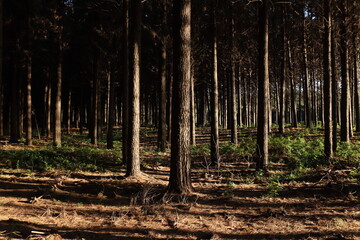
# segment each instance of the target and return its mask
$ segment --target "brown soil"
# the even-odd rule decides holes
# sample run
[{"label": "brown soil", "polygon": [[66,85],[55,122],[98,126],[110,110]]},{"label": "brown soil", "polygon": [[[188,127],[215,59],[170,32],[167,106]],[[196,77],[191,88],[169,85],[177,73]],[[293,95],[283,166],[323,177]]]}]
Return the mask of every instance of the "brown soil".
[{"label": "brown soil", "polygon": [[[245,182],[243,178],[231,176],[231,181],[237,184],[229,184],[230,178],[213,169],[206,174],[204,170],[195,169],[193,175],[195,193],[188,196],[177,196],[164,193],[167,183],[169,153],[162,155],[165,163],[161,164],[155,163],[152,154],[144,155],[144,159],[148,165],[143,169],[146,175],[137,178],[123,179],[124,172],[91,173],[87,172],[66,173],[58,172],[34,173],[21,170],[2,170],[0,177],[0,239],[77,239],[81,240],[144,239],[354,239],[360,239],[360,183],[347,180],[343,171],[330,172],[322,169],[313,172],[307,180],[284,184],[277,197],[267,197],[267,183],[256,179],[252,182]],[[235,167],[241,174],[254,171],[251,164],[235,161],[226,163],[228,171]]]}]

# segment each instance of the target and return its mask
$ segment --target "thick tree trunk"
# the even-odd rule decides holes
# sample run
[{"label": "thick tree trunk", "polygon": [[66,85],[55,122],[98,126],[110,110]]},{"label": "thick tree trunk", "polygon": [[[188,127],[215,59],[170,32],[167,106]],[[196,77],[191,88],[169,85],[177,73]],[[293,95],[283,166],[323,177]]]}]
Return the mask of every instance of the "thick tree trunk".
[{"label": "thick tree trunk", "polygon": [[333,156],[333,145],[332,147],[333,140],[332,133],[333,135],[332,128],[332,91],[331,86],[332,88],[331,81],[331,30],[332,26],[331,26],[330,1],[332,0],[324,0],[323,4],[324,8],[324,42],[323,40],[324,52],[323,68],[324,74],[324,117],[325,129],[324,150],[325,156],[329,162]]},{"label": "thick tree trunk", "polygon": [[62,72],[63,50],[62,32],[63,28],[62,24],[63,8],[63,0],[58,0],[58,5],[59,9],[58,16],[58,48],[57,69],[56,89],[55,96],[55,103],[54,132],[54,136],[53,138],[54,146],[59,147],[61,147],[61,104],[62,82]]},{"label": "thick tree trunk", "polygon": [[115,147],[114,146],[113,141],[114,143],[113,134],[113,130],[115,122],[115,81],[114,70],[112,64],[114,63],[110,62],[109,64],[109,68],[108,77],[110,82],[109,87],[109,98],[108,102],[109,106],[108,111],[107,133],[107,149],[111,149]]},{"label": "thick tree trunk", "polygon": [[217,29],[216,16],[217,0],[213,0],[213,57],[213,74],[211,84],[211,165],[220,167],[219,141],[219,105],[218,94],[219,96],[218,89],[218,68],[217,45]]},{"label": "thick tree trunk", "polygon": [[268,6],[269,0],[263,0],[259,8],[259,65],[258,88],[258,116],[257,139],[257,152],[258,158],[257,165],[257,169],[267,170],[269,162],[268,143],[268,127],[269,121],[268,122],[269,113],[268,115],[269,107],[269,80],[268,45],[268,39],[269,35],[268,28]]},{"label": "thick tree trunk", "polygon": [[140,167],[140,158],[139,154],[140,140],[140,60],[141,38],[141,26],[142,4],[141,0],[133,0],[132,3],[133,14],[132,29],[132,45],[131,49],[132,59],[132,63],[131,69],[132,69],[129,94],[130,95],[129,102],[129,121],[128,144],[129,153],[127,164],[127,169],[126,176],[135,176],[141,174]]},{"label": "thick tree trunk", "polygon": [[341,125],[341,141],[346,142],[350,142],[349,131],[349,127],[350,129],[349,122],[349,86],[348,63],[348,44],[347,33],[348,35],[347,26],[347,10],[346,1],[339,1],[340,3],[341,18],[340,27],[340,46],[341,68]]},{"label": "thick tree trunk", "polygon": [[122,58],[123,68],[123,112],[122,117],[123,115],[122,134],[122,152],[123,164],[127,164],[129,155],[129,151],[128,147],[129,145],[128,141],[129,131],[129,84],[130,86],[129,79],[129,50],[128,52],[129,44],[129,0],[123,0],[123,56]]},{"label": "thick tree trunk", "polygon": [[176,0],[174,3],[174,17],[173,34],[174,38],[173,47],[173,56],[174,60],[173,67],[174,74],[173,85],[173,102],[172,106],[173,112],[171,149],[171,163],[170,176],[168,190],[171,192],[176,192],[184,194],[192,191],[191,178],[190,140],[190,105],[191,51],[191,0]]}]

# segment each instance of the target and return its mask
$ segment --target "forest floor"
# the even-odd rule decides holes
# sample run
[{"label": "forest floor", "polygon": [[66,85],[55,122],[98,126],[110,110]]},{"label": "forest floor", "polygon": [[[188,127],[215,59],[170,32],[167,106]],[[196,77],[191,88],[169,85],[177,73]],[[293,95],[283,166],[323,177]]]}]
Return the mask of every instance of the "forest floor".
[{"label": "forest floor", "polygon": [[[73,239],[85,240],[96,239],[110,240],[115,239],[294,239],[360,239],[360,191],[359,172],[360,154],[359,135],[355,136],[352,147],[341,146],[342,156],[337,156],[338,161],[330,166],[323,165],[316,163],[316,167],[311,167],[311,162],[302,163],[300,156],[309,159],[308,155],[315,147],[306,148],[311,141],[321,137],[322,131],[288,130],[286,137],[274,136],[271,140],[270,151],[272,160],[270,173],[255,171],[251,152],[256,136],[254,130],[246,129],[239,132],[240,140],[238,146],[228,144],[229,132],[221,129],[221,167],[217,169],[209,167],[208,128],[198,130],[197,142],[198,146],[192,148],[194,193],[187,196],[177,196],[164,193],[168,182],[170,153],[161,153],[156,150],[156,132],[151,129],[142,129],[142,169],[145,175],[138,178],[124,178],[124,170],[119,161],[120,142],[117,143],[115,150],[105,150],[105,142],[100,142],[99,150],[89,144],[85,137],[78,135],[64,137],[65,145],[63,150],[52,149],[48,140],[36,140],[33,147],[27,147],[22,144],[8,144],[5,139],[0,146],[0,239],[44,239],[48,240]],[[84,165],[73,166],[77,161],[88,162]],[[62,167],[54,167],[55,158]],[[320,159],[313,156],[317,152],[312,152],[313,162]]]}]

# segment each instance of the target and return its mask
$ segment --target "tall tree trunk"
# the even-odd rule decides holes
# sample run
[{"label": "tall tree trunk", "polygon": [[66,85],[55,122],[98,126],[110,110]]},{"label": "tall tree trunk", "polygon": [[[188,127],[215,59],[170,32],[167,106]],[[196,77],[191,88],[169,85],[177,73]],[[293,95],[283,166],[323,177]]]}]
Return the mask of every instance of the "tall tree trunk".
[{"label": "tall tree trunk", "polygon": [[[333,139],[332,140],[333,152],[336,152],[337,148],[337,134],[338,114],[338,85],[337,76],[336,55],[336,49],[335,34],[334,27],[332,27],[331,30],[331,68],[332,72],[331,76],[332,100],[332,118],[333,124],[332,129],[333,133],[332,135]],[[334,0],[333,3],[335,2]]]},{"label": "tall tree trunk", "polygon": [[56,92],[55,93],[55,104],[54,131],[54,136],[53,138],[54,146],[59,147],[61,147],[61,104],[62,82],[62,70],[63,52],[63,48],[62,33],[63,27],[62,23],[63,11],[64,4],[63,0],[58,0],[58,46],[57,67]]},{"label": "tall tree trunk", "polygon": [[167,136],[166,113],[166,79],[167,73],[166,69],[167,65],[167,39],[168,37],[166,32],[167,22],[167,0],[163,0],[163,7],[162,26],[163,34],[161,50],[161,72],[160,95],[160,112],[159,135],[159,149],[163,152],[165,152],[167,143]]},{"label": "tall tree trunk", "polygon": [[310,102],[310,81],[309,77],[308,60],[307,43],[306,32],[306,28],[305,17],[304,15],[303,24],[303,54],[304,74],[304,95],[305,113],[306,127],[309,128],[312,126],[312,120]]},{"label": "tall tree trunk", "polygon": [[349,131],[349,127],[350,129],[349,122],[349,86],[348,63],[348,44],[347,33],[348,35],[347,26],[347,10],[346,1],[339,1],[340,3],[341,18],[340,25],[340,46],[341,68],[341,125],[341,141],[346,142],[350,142]]},{"label": "tall tree trunk", "polygon": [[[46,97],[45,105],[46,117],[45,121],[46,121],[45,127],[46,125],[46,134],[47,138],[50,138],[51,136],[51,108],[52,102],[51,104],[52,98],[52,82],[50,78],[50,74],[51,73],[47,72],[46,87],[46,94],[45,99]],[[48,71],[50,71],[49,69]]]},{"label": "tall tree trunk", "polygon": [[70,134],[71,130],[71,108],[72,102],[71,104],[72,94],[71,89],[68,90],[67,101],[67,112],[66,117],[67,115],[66,124],[66,133],[69,134]]},{"label": "tall tree trunk", "polygon": [[233,11],[231,11],[231,16],[232,14],[231,21],[231,26],[232,36],[231,43],[232,47],[231,62],[231,142],[235,144],[239,143],[238,142],[237,129],[237,110],[236,89],[236,73],[237,71],[236,66],[235,51],[236,53],[235,38],[235,17]]},{"label": "tall tree trunk", "polygon": [[3,75],[3,36],[3,0],[0,0],[0,136],[1,138],[4,134],[4,116],[3,112],[4,104],[4,89],[3,84],[4,86]]},{"label": "tall tree trunk", "polygon": [[288,65],[290,84],[290,89],[291,95],[290,99],[291,103],[291,113],[292,123],[292,127],[297,128],[298,126],[297,116],[296,107],[296,101],[295,85],[294,81],[293,62],[291,50],[290,40],[288,40]]},{"label": "tall tree trunk", "polygon": [[107,149],[111,149],[114,148],[113,140],[113,130],[115,122],[115,81],[113,63],[109,62],[108,66],[109,68],[108,77],[110,82],[109,87],[109,100],[108,102],[109,106],[108,111],[107,140]]},{"label": "tall tree trunk", "polygon": [[27,70],[26,91],[26,145],[31,146],[32,144],[32,95],[31,97],[32,91],[32,51],[31,47],[32,43],[31,22],[31,2],[27,0],[27,6],[28,10],[27,11],[28,15],[27,24],[27,48],[26,61],[27,67],[26,65]]},{"label": "tall tree trunk", "polygon": [[353,44],[354,52],[353,59],[354,63],[353,64],[354,69],[354,90],[355,94],[354,98],[355,114],[356,128],[356,132],[360,132],[360,107],[359,86],[358,73],[357,54],[356,54],[358,50],[356,43],[356,39],[355,35],[357,34],[354,34],[353,40]]},{"label": "tall tree trunk", "polygon": [[269,0],[263,0],[259,8],[259,65],[258,88],[258,116],[257,139],[257,152],[258,156],[257,169],[267,170],[269,162],[268,143],[268,127],[269,121],[268,122],[269,113],[268,115],[269,107],[269,77],[268,48],[268,39],[269,35],[268,28],[268,6]]},{"label": "tall tree trunk", "polygon": [[323,0],[324,12],[324,42],[323,40],[324,52],[323,68],[324,74],[324,106],[323,104],[324,110],[325,135],[324,144],[324,150],[325,156],[329,162],[333,156],[333,148],[332,144],[333,139],[332,134],[333,134],[332,129],[332,91],[331,86],[332,88],[331,81],[331,32],[332,24],[331,26],[330,1],[332,0]]},{"label": "tall tree trunk", "polygon": [[216,12],[218,0],[213,0],[213,53],[212,51],[213,57],[213,74],[211,84],[211,165],[219,167],[220,163],[219,144],[219,116],[218,83],[218,68],[217,45],[217,23]]},{"label": "tall tree trunk", "polygon": [[127,164],[129,155],[129,148],[128,150],[129,143],[128,141],[129,131],[129,84],[130,86],[129,79],[129,49],[128,51],[129,45],[129,0],[123,0],[123,51],[124,51],[122,59],[123,65],[123,112],[122,117],[123,115],[122,134],[122,152],[123,164]]},{"label": "tall tree trunk", "polygon": [[282,38],[282,53],[281,66],[280,87],[280,95],[279,100],[280,98],[280,104],[279,125],[279,131],[280,133],[284,133],[285,129],[285,94],[286,88],[285,88],[286,68],[286,35],[285,31],[286,27],[285,12],[284,7],[282,7],[282,32],[281,30]]},{"label": "tall tree trunk", "polygon": [[174,38],[173,47],[173,67],[174,74],[173,85],[173,103],[172,107],[173,111],[172,130],[171,153],[171,164],[169,184],[168,188],[170,192],[187,193],[192,191],[191,178],[190,140],[190,105],[191,51],[191,0],[174,0],[174,17],[173,34]]},{"label": "tall tree trunk", "polygon": [[131,49],[132,59],[132,64],[131,69],[132,69],[129,95],[130,93],[129,104],[129,129],[128,136],[129,150],[128,154],[127,171],[126,176],[135,176],[141,174],[140,167],[140,158],[139,154],[140,140],[140,77],[140,60],[141,38],[141,30],[142,0],[133,0],[132,3],[133,14],[132,27],[132,45]]},{"label": "tall tree trunk", "polygon": [[10,109],[11,107],[10,120],[10,142],[13,143],[17,143],[20,138],[20,126],[19,105],[19,100],[20,96],[19,92],[18,67],[18,59],[19,43],[19,39],[17,39],[15,44],[15,50],[13,56],[13,78],[11,82],[11,104]]},{"label": "tall tree trunk", "polygon": [[244,77],[243,73],[241,72],[241,68],[239,63],[238,74],[239,74],[238,85],[238,94],[237,98],[238,104],[238,123],[240,128],[244,127],[243,126],[243,117],[242,113],[243,113],[242,108],[243,104],[242,101],[242,80]]},{"label": "tall tree trunk", "polygon": [[98,125],[99,127],[99,116],[98,118],[99,112],[99,91],[100,85],[99,87],[98,60],[98,56],[97,49],[94,49],[95,53],[94,52],[93,63],[93,74],[92,95],[92,105],[91,103],[92,108],[91,115],[92,113],[91,120],[91,140],[91,144],[97,145],[98,138],[99,134],[98,129],[99,131]]},{"label": "tall tree trunk", "polygon": [[190,122],[191,143],[192,147],[196,145],[196,123],[195,118],[196,120],[195,111],[195,89],[194,68],[194,64],[192,64],[191,71],[191,83],[190,90],[191,98],[190,109],[191,113]]}]

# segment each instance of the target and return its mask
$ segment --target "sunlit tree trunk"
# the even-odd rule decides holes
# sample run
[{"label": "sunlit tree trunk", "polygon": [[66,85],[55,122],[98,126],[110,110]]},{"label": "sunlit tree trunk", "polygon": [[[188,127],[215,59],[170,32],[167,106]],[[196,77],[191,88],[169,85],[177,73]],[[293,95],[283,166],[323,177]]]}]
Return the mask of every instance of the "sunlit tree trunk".
[{"label": "sunlit tree trunk", "polygon": [[126,176],[136,176],[141,173],[140,168],[140,157],[139,153],[140,141],[140,58],[141,40],[141,36],[142,0],[132,0],[131,2],[133,11],[132,18],[132,30],[131,35],[132,39],[131,44],[132,65],[131,80],[129,83],[129,117],[128,146],[128,154],[127,169]]},{"label": "sunlit tree trunk", "polygon": [[356,39],[354,34],[353,43],[354,53],[353,58],[354,64],[353,62],[354,72],[354,90],[355,94],[354,98],[355,114],[356,128],[356,132],[360,132],[360,103],[359,90],[358,69],[357,55],[358,49],[356,43]]},{"label": "sunlit tree trunk", "polygon": [[57,73],[55,99],[55,104],[54,131],[54,135],[53,140],[54,146],[59,147],[61,147],[61,104],[62,82],[62,70],[63,52],[63,48],[62,33],[63,27],[62,23],[63,11],[64,4],[63,0],[58,0],[58,46],[57,67]]},{"label": "sunlit tree trunk", "polygon": [[217,45],[217,34],[216,11],[218,0],[213,0],[213,50],[212,55],[213,53],[213,74],[211,84],[211,164],[214,166],[220,166],[219,143],[219,128],[218,126],[219,116],[218,83],[218,68]]},{"label": "sunlit tree trunk", "polygon": [[98,54],[96,49],[93,51],[95,51],[93,59],[93,73],[92,94],[92,98],[91,96],[92,101],[91,106],[92,106],[91,115],[91,130],[90,135],[92,144],[97,145],[99,132],[98,134],[99,117],[98,119],[99,111],[99,84],[98,63]]},{"label": "sunlit tree trunk", "polygon": [[305,111],[305,115],[306,127],[310,128],[312,125],[312,120],[310,102],[310,79],[308,65],[308,58],[307,43],[306,28],[305,17],[304,15],[303,24],[303,54],[304,74],[304,97]]},{"label": "sunlit tree trunk", "polygon": [[267,170],[269,162],[268,143],[268,128],[269,120],[268,122],[269,114],[268,115],[269,107],[269,74],[268,51],[269,51],[268,42],[269,33],[268,30],[268,6],[269,0],[264,0],[260,3],[259,12],[259,64],[258,87],[258,116],[257,139],[257,152],[258,158],[257,165],[257,169]]},{"label": "sunlit tree trunk", "polygon": [[108,78],[110,83],[109,86],[109,98],[108,102],[109,106],[108,111],[107,133],[107,149],[111,149],[114,147],[114,143],[113,132],[115,121],[115,80],[113,63],[109,61],[108,66],[109,67],[108,74]]},{"label": "sunlit tree trunk", "polygon": [[19,105],[20,93],[18,87],[19,89],[18,70],[18,59],[19,43],[19,39],[16,39],[15,48],[12,59],[13,60],[12,64],[13,76],[11,83],[11,89],[10,120],[10,142],[13,143],[17,143],[20,138],[20,126]]},{"label": "sunlit tree trunk", "polygon": [[324,74],[324,117],[325,129],[324,150],[325,156],[329,161],[333,156],[333,145],[332,147],[333,140],[332,133],[333,135],[332,128],[332,105],[331,72],[331,30],[332,26],[331,26],[330,1],[332,0],[323,0],[324,12],[324,42],[323,40],[324,52],[323,68]]},{"label": "sunlit tree trunk", "polygon": [[231,16],[232,14],[231,21],[231,26],[232,36],[231,43],[232,47],[231,62],[231,95],[230,93],[231,99],[231,142],[235,144],[239,143],[238,142],[237,129],[237,111],[236,90],[236,71],[237,71],[236,67],[235,50],[236,52],[235,39],[235,19],[233,11],[231,11]]},{"label": "sunlit tree trunk", "polygon": [[285,16],[285,11],[283,6],[282,9],[282,32],[281,30],[282,38],[282,53],[281,66],[280,87],[280,94],[279,98],[280,102],[279,126],[279,131],[280,133],[284,133],[285,129],[285,94],[286,90],[285,86],[286,70],[286,42],[285,31],[286,27]]},{"label": "sunlit tree trunk", "polygon": [[296,96],[295,89],[293,63],[292,55],[291,50],[290,40],[288,40],[288,63],[290,86],[290,90],[291,98],[290,96],[291,106],[292,125],[292,127],[293,127],[297,128],[298,126],[297,116],[296,105]]},{"label": "sunlit tree trunk", "polygon": [[171,192],[183,193],[184,194],[192,191],[191,176],[190,142],[190,99],[191,57],[191,0],[175,0],[174,3],[173,48],[174,73],[173,86],[173,102],[172,107],[173,111],[171,151],[171,163],[170,176],[168,190]]}]

